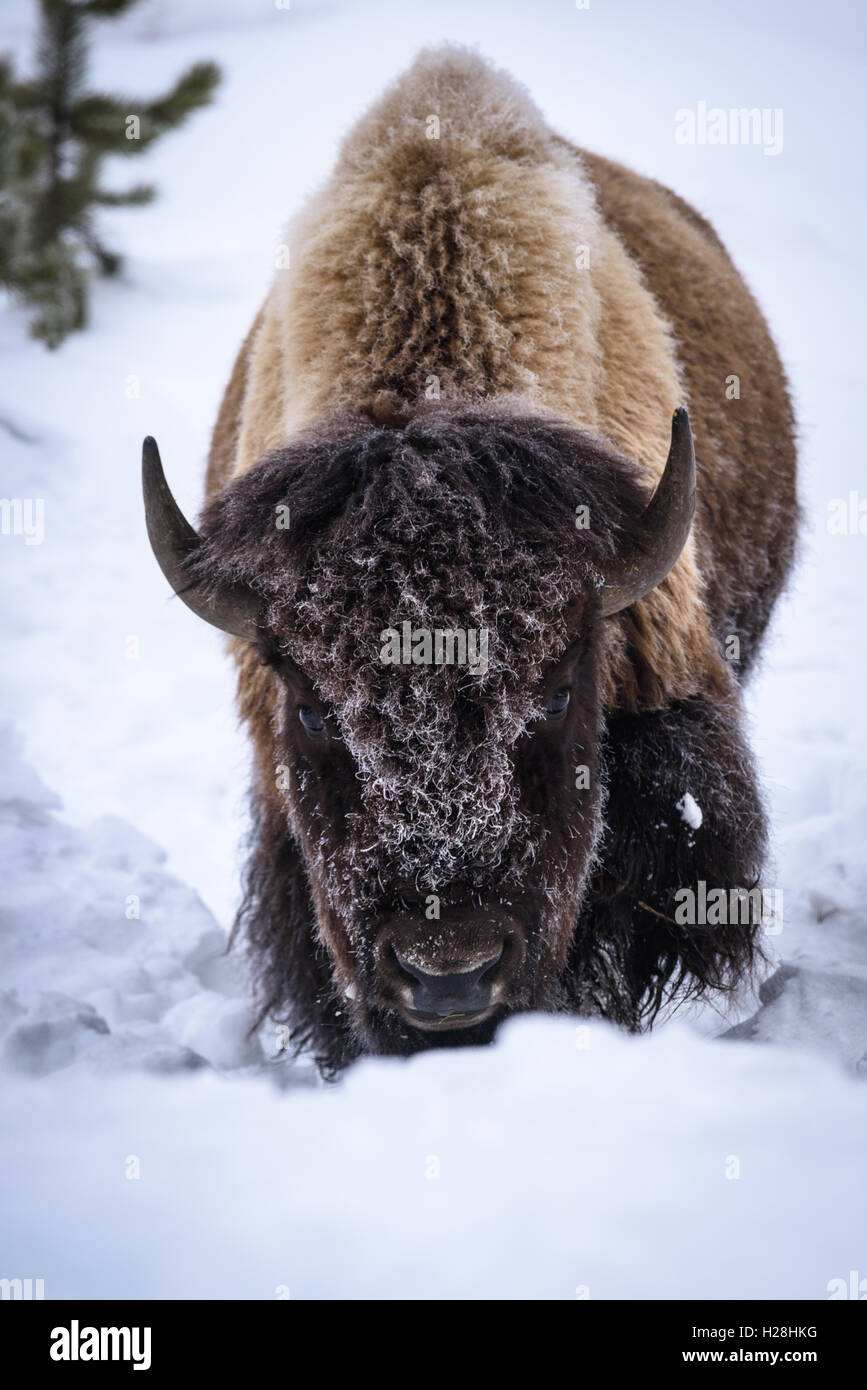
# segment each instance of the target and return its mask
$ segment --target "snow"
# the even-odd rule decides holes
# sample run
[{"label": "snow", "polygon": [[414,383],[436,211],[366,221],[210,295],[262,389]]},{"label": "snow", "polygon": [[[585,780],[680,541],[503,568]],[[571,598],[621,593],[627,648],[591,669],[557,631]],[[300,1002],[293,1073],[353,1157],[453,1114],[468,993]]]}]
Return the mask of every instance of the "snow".
[{"label": "snow", "polygon": [[[18,1084],[6,1091],[2,1156],[4,1177],[17,1193],[6,1223],[5,1262],[46,1278],[46,1297],[276,1298],[410,1297],[576,1298],[637,1297],[826,1297],[827,1283],[863,1266],[863,1161],[867,1123],[862,1091],[833,1068],[794,1050],[703,1043],[678,1026],[638,1042],[600,1023],[581,1036],[570,1020],[531,1018],[509,1024],[497,1049],[421,1055],[407,1063],[369,1060],[356,1067],[337,1091],[279,1092],[263,1078],[230,1085],[213,1075],[94,1084],[66,1077],[61,1088]],[[130,1159],[138,1159],[139,1178],[129,1178]]]},{"label": "snow", "polygon": [[[4,566],[0,824],[0,1131],[4,1276],[45,1277],[47,1297],[827,1297],[829,1283],[864,1267],[867,1032],[867,740],[863,721],[865,535],[833,520],[862,484],[864,182],[851,176],[862,86],[863,17],[841,3],[692,4],[525,7],[496,0],[411,7],[371,0],[363,6],[147,0],[132,16],[97,30],[94,83],[150,95],[196,58],[215,58],[227,74],[217,104],[108,181],[155,180],[162,197],[146,210],[105,213],[106,239],[129,257],[122,281],[97,290],[90,329],[52,355],[28,340],[21,313],[0,312],[0,430],[4,496],[43,502],[42,533],[0,535]],[[598,1023],[534,1017],[512,1021],[492,1048],[363,1062],[330,1088],[281,1056],[279,1030],[254,1027],[245,981],[224,948],[237,897],[247,758],[232,706],[233,677],[219,637],[168,597],[144,536],[138,477],[141,437],[155,433],[181,506],[195,515],[209,430],[233,356],[268,284],[281,225],[328,171],[339,136],[423,44],[447,37],[472,42],[525,81],[557,128],[670,184],[710,216],[765,306],[790,370],[800,420],[806,531],[800,566],[748,704],[777,838],[769,885],[786,904],[766,941],[776,963],[758,998],[676,1019],[640,1040]],[[699,104],[784,110],[783,152],[676,143],[675,112]],[[8,0],[0,20],[0,49],[29,55],[32,5]],[[680,812],[691,826],[702,813],[685,787]]]},{"label": "snow", "polygon": [[162,1072],[212,1066],[224,1070],[261,1064],[263,1056],[257,1039],[247,1037],[255,1022],[234,960],[226,955],[226,936],[196,893],[164,871],[165,852],[129,824],[113,816],[104,816],[84,830],[67,824],[56,815],[59,800],[22,761],[10,724],[0,725],[0,758],[6,771],[0,804],[0,872],[5,888],[0,924],[4,987],[0,997],[0,1053],[7,1068],[18,1075],[47,1076],[78,1062],[103,1072],[140,1068]]},{"label": "snow", "polygon": [[691,794],[686,792],[676,805],[685,824],[694,829],[700,828],[703,818],[702,810]]}]

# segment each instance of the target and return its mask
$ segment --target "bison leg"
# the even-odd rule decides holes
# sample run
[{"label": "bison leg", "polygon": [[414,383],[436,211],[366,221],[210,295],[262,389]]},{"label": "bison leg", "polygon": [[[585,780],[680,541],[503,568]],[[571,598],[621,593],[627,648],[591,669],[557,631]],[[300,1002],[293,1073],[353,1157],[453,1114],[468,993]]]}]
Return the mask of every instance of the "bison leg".
[{"label": "bison leg", "polygon": [[[736,988],[760,955],[758,893],[742,905],[736,890],[753,891],[760,879],[766,847],[766,822],[750,751],[744,739],[740,705],[701,698],[680,701],[659,712],[611,718],[600,746],[608,797],[597,872],[593,875],[572,944],[565,982],[571,1008],[608,1017],[633,1029],[651,1021],[665,1001]],[[738,911],[703,913],[701,907],[713,890],[721,890]],[[689,888],[696,897],[700,921],[683,923]]]}]

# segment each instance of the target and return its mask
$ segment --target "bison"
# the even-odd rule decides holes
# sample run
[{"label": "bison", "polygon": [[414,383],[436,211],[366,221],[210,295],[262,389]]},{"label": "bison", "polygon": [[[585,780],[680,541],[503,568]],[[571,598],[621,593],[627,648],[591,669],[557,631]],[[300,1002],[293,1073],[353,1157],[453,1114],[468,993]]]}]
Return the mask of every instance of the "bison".
[{"label": "bison", "polygon": [[756,908],[722,922],[681,922],[674,895],[696,885],[749,894],[762,880],[767,824],[745,731],[741,692],[791,564],[797,524],[793,417],[784,373],[762,315],[712,227],[671,190],[555,135],[520,85],[473,53],[450,46],[424,52],[345,138],[333,176],[289,228],[289,255],[241,349],[214,428],[200,529],[184,520],[167,486],[154,440],[144,442],[144,497],[151,544],[170,586],[197,615],[231,635],[241,711],[254,745],[253,842],[236,934],[246,944],[261,1008],[332,1074],[357,1056],[490,1041],[501,1019],[527,1009],[600,1016],[637,1031],[680,1000],[737,988],[763,956]]}]

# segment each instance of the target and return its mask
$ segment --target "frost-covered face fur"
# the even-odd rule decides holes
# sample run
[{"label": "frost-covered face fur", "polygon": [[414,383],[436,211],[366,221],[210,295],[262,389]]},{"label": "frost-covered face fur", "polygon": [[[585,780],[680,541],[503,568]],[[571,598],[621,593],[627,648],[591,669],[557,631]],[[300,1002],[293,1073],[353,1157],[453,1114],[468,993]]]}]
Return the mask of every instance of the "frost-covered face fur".
[{"label": "frost-covered face fur", "polygon": [[[481,1041],[507,1011],[553,1003],[599,832],[602,791],[596,761],[605,634],[599,595],[605,572],[632,535],[647,499],[634,468],[605,441],[547,417],[466,407],[459,412],[431,407],[385,426],[358,417],[332,422],[265,459],[215,499],[202,521],[204,543],[191,578],[207,585],[241,581],[264,597],[266,618],[255,701],[245,707],[257,744],[256,845],[245,910],[248,933],[265,953],[264,992],[271,1007],[298,1012],[300,947],[292,934],[317,937],[332,1007],[368,1049],[406,1051],[435,1042]],[[450,647],[436,633],[465,634],[467,659]]]}]

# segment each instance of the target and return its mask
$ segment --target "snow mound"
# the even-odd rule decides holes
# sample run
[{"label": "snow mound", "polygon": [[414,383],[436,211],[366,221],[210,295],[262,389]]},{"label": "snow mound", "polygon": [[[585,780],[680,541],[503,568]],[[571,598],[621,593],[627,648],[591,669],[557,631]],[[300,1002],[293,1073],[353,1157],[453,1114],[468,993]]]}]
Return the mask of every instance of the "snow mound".
[{"label": "snow mound", "polygon": [[863,1164],[867,1133],[863,1088],[826,1062],[789,1048],[702,1041],[679,1025],[636,1040],[603,1023],[527,1016],[507,1024],[492,1048],[425,1053],[407,1061],[362,1061],[336,1086],[282,1093],[260,1075],[238,1082],[210,1071],[163,1080],[143,1075],[131,1085],[109,1075],[98,1087],[79,1074],[54,1087],[15,1079],[3,1087],[0,1166],[16,1197],[4,1244],[7,1267],[45,1277],[45,1297],[242,1298],[713,1298],[827,1298],[829,1283],[864,1265]]},{"label": "snow mound", "polygon": [[[114,816],[78,830],[60,820],[58,799],[23,763],[12,730],[2,725],[0,752],[8,774],[0,799],[0,871],[8,889],[0,920],[5,989],[0,994],[0,1063],[6,1070],[0,1108],[0,1171],[16,1202],[6,1216],[5,1263],[45,1280],[45,1297],[276,1298],[575,1298],[690,1297],[821,1298],[863,1260],[863,1155],[867,1141],[865,1090],[839,1066],[794,1046],[808,1040],[864,1070],[867,979],[788,963],[762,987],[760,1011],[721,1042],[705,1041],[680,1022],[637,1040],[602,1022],[536,1016],[512,1020],[491,1048],[434,1051],[406,1060],[371,1059],[355,1065],[337,1086],[313,1085],[310,1069],[266,1059],[222,932],[197,896],[165,871],[162,850]],[[859,959],[849,895],[837,892],[830,910],[853,970]],[[800,955],[809,961],[807,902],[800,904]]]},{"label": "snow mound", "polygon": [[0,918],[3,988],[0,998],[0,1065],[25,1076],[44,1076],[78,1063],[97,1070],[138,1069],[165,1072],[208,1066],[231,1070],[263,1062],[261,1045],[248,1036],[253,1020],[237,966],[226,955],[226,937],[195,893],[164,871],[165,853],[145,836],[117,817],[103,817],[84,830],[69,826],[57,816],[61,801],[23,761],[11,725],[0,724],[0,759],[5,771],[0,796],[0,874],[4,887]]}]

